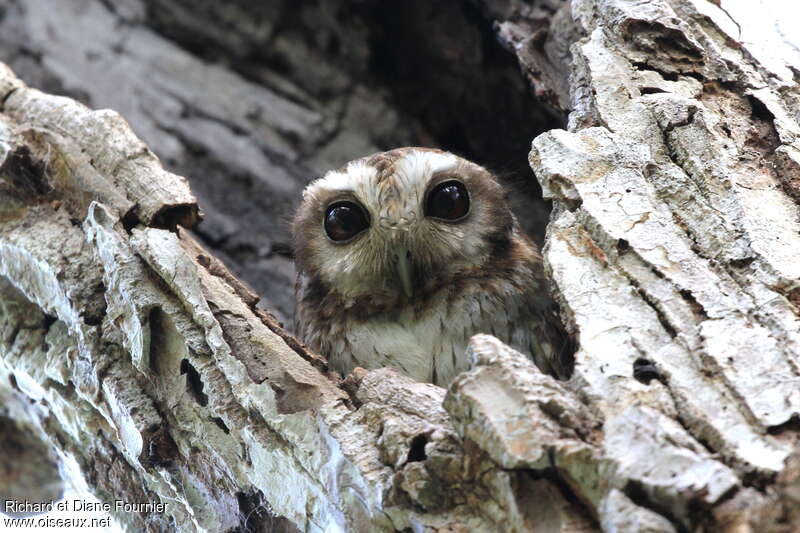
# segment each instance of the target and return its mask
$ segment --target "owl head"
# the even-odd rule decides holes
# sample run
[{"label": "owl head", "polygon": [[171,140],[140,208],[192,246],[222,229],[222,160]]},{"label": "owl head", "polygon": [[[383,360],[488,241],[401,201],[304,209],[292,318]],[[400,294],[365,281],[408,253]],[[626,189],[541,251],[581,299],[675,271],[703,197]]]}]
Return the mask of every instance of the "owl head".
[{"label": "owl head", "polygon": [[486,169],[450,153],[427,148],[400,148],[349,162],[341,169],[329,172],[307,186],[293,224],[295,259],[298,270],[344,298],[368,297],[373,301],[409,301],[448,282],[489,268],[494,257],[507,251],[516,222],[506,203],[502,187]]}]

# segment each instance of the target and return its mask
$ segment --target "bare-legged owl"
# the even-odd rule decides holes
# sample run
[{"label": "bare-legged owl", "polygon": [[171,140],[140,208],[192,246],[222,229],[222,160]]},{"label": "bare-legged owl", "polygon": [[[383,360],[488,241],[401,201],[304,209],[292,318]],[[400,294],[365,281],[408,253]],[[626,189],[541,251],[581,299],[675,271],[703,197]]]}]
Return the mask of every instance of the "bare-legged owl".
[{"label": "bare-legged owl", "polygon": [[447,386],[456,374],[470,368],[465,350],[471,335],[487,332],[530,356],[541,370],[560,376],[565,373],[558,363],[559,336],[553,334],[551,324],[557,323],[545,287],[542,259],[534,243],[523,234],[505,199],[504,191],[494,176],[482,167],[447,152],[421,148],[402,148],[355,160],[308,185],[293,223],[295,258],[297,269],[295,331],[309,346],[328,358],[331,367],[345,374],[357,366],[366,368],[393,367],[418,380]]}]

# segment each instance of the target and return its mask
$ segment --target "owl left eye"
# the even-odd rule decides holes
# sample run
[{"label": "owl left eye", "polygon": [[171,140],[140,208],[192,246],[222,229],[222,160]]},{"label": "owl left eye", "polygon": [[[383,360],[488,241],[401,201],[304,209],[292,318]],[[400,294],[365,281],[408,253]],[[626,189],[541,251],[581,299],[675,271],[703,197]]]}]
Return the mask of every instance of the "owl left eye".
[{"label": "owl left eye", "polygon": [[361,232],[369,227],[369,222],[362,208],[353,202],[341,201],[330,205],[326,211],[324,222],[325,232],[331,240],[339,242],[348,240],[354,237]]},{"label": "owl left eye", "polygon": [[460,219],[468,214],[470,205],[469,196],[466,188],[460,181],[450,180],[441,183],[431,190],[427,199],[425,212],[426,216],[452,221]]}]

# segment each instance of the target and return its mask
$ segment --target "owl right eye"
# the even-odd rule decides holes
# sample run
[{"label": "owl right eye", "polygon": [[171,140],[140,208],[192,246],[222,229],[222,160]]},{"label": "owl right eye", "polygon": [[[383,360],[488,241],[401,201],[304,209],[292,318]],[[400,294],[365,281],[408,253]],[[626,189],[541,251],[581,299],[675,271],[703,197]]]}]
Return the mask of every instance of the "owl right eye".
[{"label": "owl right eye", "polygon": [[328,207],[325,214],[324,225],[325,231],[328,237],[332,240],[338,242],[346,241],[354,237],[369,227],[369,221],[363,209],[357,203],[346,201],[341,201],[332,204]]},{"label": "owl right eye", "polygon": [[462,219],[468,214],[470,205],[469,195],[465,186],[460,182],[456,180],[451,180],[441,183],[431,190],[427,198],[425,215],[447,221],[456,221]]}]

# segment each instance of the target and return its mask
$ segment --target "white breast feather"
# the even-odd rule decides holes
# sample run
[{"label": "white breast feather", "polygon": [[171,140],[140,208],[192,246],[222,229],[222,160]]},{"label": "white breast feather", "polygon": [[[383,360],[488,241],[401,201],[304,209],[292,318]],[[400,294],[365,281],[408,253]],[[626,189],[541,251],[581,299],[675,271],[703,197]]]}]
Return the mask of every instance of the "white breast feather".
[{"label": "white breast feather", "polygon": [[456,374],[468,369],[468,362],[464,356],[470,336],[480,333],[492,334],[524,352],[530,352],[530,328],[528,324],[518,323],[519,311],[508,304],[481,293],[467,291],[462,299],[448,305],[442,300],[434,300],[424,314],[415,318],[409,313],[401,317],[376,316],[365,322],[350,324],[347,330],[342,332],[351,349],[334,350],[329,359],[333,367],[342,370],[359,366],[373,368],[384,366],[396,367],[416,380],[448,384]]}]

